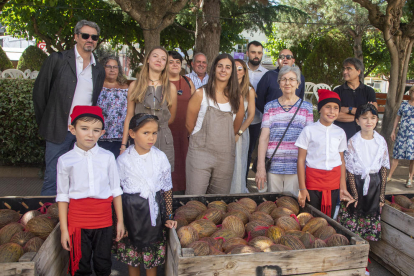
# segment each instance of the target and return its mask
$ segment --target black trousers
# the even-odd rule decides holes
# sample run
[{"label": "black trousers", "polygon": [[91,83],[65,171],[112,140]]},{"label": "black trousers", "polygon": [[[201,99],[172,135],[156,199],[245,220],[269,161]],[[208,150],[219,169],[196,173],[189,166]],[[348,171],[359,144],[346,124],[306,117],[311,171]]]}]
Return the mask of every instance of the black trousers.
[{"label": "black trousers", "polygon": [[249,135],[250,137],[247,163],[246,177],[246,181],[247,181],[247,177],[249,172],[250,164],[252,160],[251,159],[252,154],[255,149],[257,140],[259,138],[261,130],[261,123],[259,123],[252,125],[252,123],[249,127]]},{"label": "black trousers", "polygon": [[112,242],[113,226],[97,229],[82,229],[81,236],[81,248],[82,256],[79,265],[79,269],[75,272],[75,276],[92,275],[91,258],[93,261],[93,265],[96,276],[109,276],[111,273],[111,268],[112,264],[111,257],[111,250]]},{"label": "black trousers", "polygon": [[[310,202],[308,203],[314,207],[319,210],[321,210],[322,192],[320,192],[316,190],[308,190],[308,192],[310,196]],[[336,205],[337,204],[337,200],[339,197],[340,190],[338,189],[336,190],[332,190],[331,193],[331,207],[332,205],[331,212],[331,216],[332,218],[335,213]]]}]

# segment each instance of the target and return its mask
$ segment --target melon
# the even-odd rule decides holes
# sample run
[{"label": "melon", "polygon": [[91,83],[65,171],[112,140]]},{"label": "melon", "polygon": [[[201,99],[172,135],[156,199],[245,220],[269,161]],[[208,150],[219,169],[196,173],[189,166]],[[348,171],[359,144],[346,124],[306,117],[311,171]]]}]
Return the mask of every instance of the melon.
[{"label": "melon", "polygon": [[229,229],[236,233],[236,236],[240,238],[243,238],[245,234],[245,227],[242,221],[238,217],[234,216],[229,216],[225,218],[222,223],[222,229]]},{"label": "melon", "polygon": [[266,213],[258,211],[253,213],[249,216],[249,222],[257,220],[263,221],[271,225],[275,222],[274,221],[270,215]]},{"label": "melon", "polygon": [[289,247],[284,245],[278,244],[274,244],[272,245],[264,251],[267,252],[273,252],[282,251],[293,250]]},{"label": "melon", "polygon": [[14,222],[18,222],[20,218],[20,215],[16,211],[7,209],[1,209],[0,212],[0,229],[7,225],[8,224]]},{"label": "melon", "polygon": [[290,247],[293,250],[306,249],[306,248],[302,242],[296,237],[288,235],[284,235],[280,240],[280,244]]},{"label": "melon", "polygon": [[231,251],[231,254],[246,254],[259,252],[259,250],[253,247],[246,245],[235,246]]},{"label": "melon", "polygon": [[257,203],[253,200],[250,198],[244,197],[246,198],[242,198],[236,202],[243,205],[244,205],[250,213],[256,212],[255,211],[257,207]]},{"label": "melon", "polygon": [[313,217],[310,213],[304,212],[302,213],[300,213],[297,217],[299,221],[299,223],[302,229],[304,227],[307,222],[313,218]]},{"label": "melon", "polygon": [[217,231],[217,227],[216,226],[213,222],[207,219],[200,219],[188,224],[191,226],[197,231],[199,238],[208,237],[216,231]]},{"label": "melon", "polygon": [[396,203],[391,203],[390,206],[400,211],[402,210],[401,206]]},{"label": "melon", "polygon": [[289,209],[282,207],[278,207],[273,210],[271,214],[270,214],[274,221],[281,217],[285,216],[289,217],[291,215],[295,213]]},{"label": "melon", "polygon": [[53,230],[55,226],[55,222],[53,220],[41,215],[33,218],[27,223],[26,227],[26,231],[28,231],[45,240],[48,236]]},{"label": "melon", "polygon": [[188,245],[195,241],[197,241],[199,238],[197,231],[191,226],[182,226],[177,232],[178,237],[180,241],[181,246],[184,248],[188,247]]},{"label": "melon", "polygon": [[245,240],[241,238],[231,238],[227,240],[223,243],[223,245],[222,249],[223,249],[225,253],[229,253],[234,247],[242,245],[248,245],[248,242]]},{"label": "melon", "polygon": [[349,240],[344,236],[340,234],[334,234],[328,239],[326,243],[328,247],[339,246],[344,246],[349,244]]},{"label": "melon", "polygon": [[243,224],[247,224],[249,221],[249,215],[242,211],[234,210],[229,212],[228,212],[223,215],[223,220],[227,217],[232,215],[237,217],[242,220]]},{"label": "melon", "polygon": [[36,210],[32,210],[27,212],[22,216],[20,223],[24,226],[26,226],[27,222],[31,219],[37,216],[41,215],[41,212],[40,212]]},{"label": "melon", "polygon": [[322,240],[320,239],[316,239],[313,245],[313,248],[320,248],[327,247],[326,243]]},{"label": "melon", "polygon": [[266,237],[270,238],[274,243],[279,243],[282,236],[284,235],[285,231],[281,228],[277,226],[272,226],[268,228],[266,232]]},{"label": "melon", "polygon": [[270,215],[273,210],[277,207],[275,203],[271,201],[266,201],[257,206],[256,212],[257,211],[263,212],[268,214]]},{"label": "melon", "polygon": [[208,243],[203,241],[195,241],[188,245],[188,248],[193,248],[194,250],[194,255],[197,256],[204,256],[209,255],[210,251],[210,247]]},{"label": "melon", "polygon": [[19,244],[19,245],[23,247],[29,240],[35,237],[36,236],[32,233],[30,232],[20,231],[13,235],[13,236],[10,241],[10,242]]},{"label": "melon", "polygon": [[210,220],[214,223],[217,224],[221,223],[222,219],[223,213],[222,211],[214,208],[210,208],[212,209],[208,209],[196,217],[197,221],[199,219],[206,219]]},{"label": "melon", "polygon": [[320,227],[316,232],[315,230],[314,236],[322,240],[326,240],[334,234],[336,234],[336,232],[334,228],[330,226],[322,226],[324,227]]},{"label": "melon", "polygon": [[224,238],[224,242],[231,238],[233,238],[237,237],[237,234],[233,231],[229,229],[221,229],[219,230],[218,230],[214,233],[211,236],[211,237],[216,238],[220,237]]},{"label": "melon", "polygon": [[289,209],[294,212],[295,216],[299,214],[299,205],[296,199],[293,198],[288,196],[284,196],[279,198],[276,200],[277,207],[283,207]]},{"label": "melon", "polygon": [[210,237],[205,237],[200,239],[199,240],[199,241],[203,241],[208,243],[211,246],[221,251],[223,246],[223,239],[217,239]]},{"label": "melon", "polygon": [[177,221],[177,225],[176,230],[180,229],[182,226],[186,226],[188,225],[188,221],[183,217],[175,217],[175,221]]},{"label": "melon", "polygon": [[58,223],[59,221],[59,219],[55,217],[50,216],[52,215],[47,214],[43,214],[36,217],[43,217],[48,219],[52,221],[55,227]]},{"label": "melon", "polygon": [[225,253],[219,250],[213,246],[211,245],[209,245],[210,249],[209,247],[210,250],[209,255],[225,255]]},{"label": "melon", "polygon": [[200,213],[200,210],[196,208],[192,208],[191,206],[186,206],[188,205],[180,207],[176,210],[175,215],[180,217],[184,217],[189,223],[195,220]]},{"label": "melon", "polygon": [[248,216],[250,215],[250,211],[248,210],[246,206],[243,205],[236,202],[233,202],[227,205],[227,211],[230,212],[235,210],[243,212]]},{"label": "melon", "polygon": [[311,234],[307,232],[302,232],[302,234],[299,238],[300,241],[304,244],[305,248],[312,248],[315,241],[316,240],[315,237]]},{"label": "melon", "polygon": [[270,238],[262,236],[259,236],[254,238],[250,241],[249,241],[248,245],[258,249],[261,251],[263,251],[268,248],[272,245],[274,244],[272,240]]},{"label": "melon", "polygon": [[302,237],[305,232],[304,232],[297,230],[287,230],[289,231],[285,231],[284,235],[289,235],[297,237],[299,240]]},{"label": "melon", "polygon": [[258,226],[253,229],[253,230],[249,232],[250,234],[250,238],[254,238],[260,236],[265,236],[267,231],[269,227],[270,226]]},{"label": "melon", "polygon": [[23,248],[19,245],[15,243],[7,243],[0,246],[0,263],[18,262],[19,258],[24,254],[24,252]]},{"label": "melon", "polygon": [[223,212],[227,212],[227,204],[225,202],[221,201],[213,201],[208,204],[208,209],[213,208],[221,210]]},{"label": "melon", "polygon": [[317,217],[308,221],[308,223],[306,223],[302,230],[304,232],[308,232],[312,234],[312,235],[321,227],[329,225],[325,218]]},{"label": "melon", "polygon": [[22,232],[24,228],[20,223],[14,222],[3,227],[0,231],[0,245],[10,242],[11,238],[18,232]]},{"label": "melon", "polygon": [[24,252],[37,252],[41,247],[44,241],[40,238],[39,237],[35,237],[26,242],[26,243],[24,247]]},{"label": "melon", "polygon": [[270,226],[269,224],[263,221],[255,220],[250,222],[245,225],[245,229],[247,233],[252,232],[256,227],[263,226],[261,227],[266,227]]},{"label": "melon", "polygon": [[278,226],[284,230],[286,231],[289,230],[301,230],[299,223],[292,217],[280,217],[276,222],[276,226]]},{"label": "melon", "polygon": [[53,204],[47,208],[47,212],[46,213],[52,217],[55,218],[59,219],[59,214],[58,203],[55,203]]},{"label": "melon", "polygon": [[412,203],[409,198],[403,195],[398,195],[394,196],[394,202],[404,208],[408,209]]},{"label": "melon", "polygon": [[388,205],[392,204],[391,203],[390,201],[386,200],[385,199],[385,204]]}]

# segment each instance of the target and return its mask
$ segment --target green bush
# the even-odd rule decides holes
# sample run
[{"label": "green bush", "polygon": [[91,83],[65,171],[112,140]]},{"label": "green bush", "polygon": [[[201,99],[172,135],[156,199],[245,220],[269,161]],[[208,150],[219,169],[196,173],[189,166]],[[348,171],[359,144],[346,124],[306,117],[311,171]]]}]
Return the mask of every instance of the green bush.
[{"label": "green bush", "polygon": [[43,52],[40,48],[37,47],[32,45],[32,46],[27,47],[23,53],[22,54],[18,62],[17,69],[23,71],[27,70],[25,69],[29,69],[32,71],[40,71],[40,69],[44,61],[47,57],[47,54]]},{"label": "green bush", "polygon": [[0,79],[0,160],[5,165],[43,165],[44,159],[45,142],[38,134],[38,128],[35,117],[32,99],[32,93],[34,80],[20,79]]},{"label": "green bush", "polygon": [[9,59],[6,54],[3,50],[1,46],[0,47],[0,71],[3,71],[7,69],[11,69],[13,68],[13,64],[12,63]]}]

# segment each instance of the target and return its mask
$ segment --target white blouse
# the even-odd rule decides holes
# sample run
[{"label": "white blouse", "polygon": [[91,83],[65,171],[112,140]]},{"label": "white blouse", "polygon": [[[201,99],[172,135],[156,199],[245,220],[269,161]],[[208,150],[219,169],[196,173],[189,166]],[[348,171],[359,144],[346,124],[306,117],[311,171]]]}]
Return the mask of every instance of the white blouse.
[{"label": "white blouse", "polygon": [[[148,154],[149,155],[141,155],[135,150],[134,145],[131,145],[123,154],[118,157],[117,161],[119,174],[121,181],[121,185],[125,193],[133,194],[140,193],[141,198],[148,199],[152,226],[156,226],[156,219],[158,215],[159,209],[158,205],[155,199],[156,193],[161,190],[166,192],[172,189],[171,166],[165,153],[153,146]],[[148,169],[150,167],[153,169]]]},{"label": "white blouse", "polygon": [[[369,173],[376,173],[380,171],[381,167],[390,168],[388,150],[387,144],[385,140],[381,135],[374,131],[373,140],[368,141],[376,143],[367,143],[368,140],[363,139],[360,131],[348,140],[348,149],[345,153],[344,157],[347,171],[355,175],[361,175],[361,178],[364,179],[363,196],[367,195],[370,181]],[[367,157],[369,154],[371,158]]]}]

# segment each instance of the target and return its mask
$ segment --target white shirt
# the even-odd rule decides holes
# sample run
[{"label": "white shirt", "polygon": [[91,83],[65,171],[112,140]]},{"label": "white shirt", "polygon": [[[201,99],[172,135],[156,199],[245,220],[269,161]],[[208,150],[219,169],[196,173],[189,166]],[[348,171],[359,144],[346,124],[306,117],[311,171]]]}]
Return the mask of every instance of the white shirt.
[{"label": "white shirt", "polygon": [[96,145],[91,149],[87,151],[82,150],[75,144],[74,148],[59,158],[57,166],[57,194],[56,201],[68,202],[72,199],[93,198],[102,199],[106,199],[111,196],[116,197],[123,193],[120,187],[120,180],[116,163],[114,156],[111,152],[104,149]]},{"label": "white shirt", "polygon": [[[197,119],[196,124],[193,130],[192,135],[196,133],[201,129],[203,122],[208,106],[211,106],[225,112],[232,112],[231,106],[229,102],[222,104],[218,103],[216,104],[211,100],[207,97],[205,88],[204,90],[203,88],[203,97]],[[237,115],[233,113],[233,122],[234,120]]]},{"label": "white shirt", "polygon": [[185,76],[189,77],[192,81],[194,83],[195,89],[197,89],[208,83],[209,75],[206,73],[203,79],[204,80],[200,80],[200,79],[197,74],[194,71],[186,75]]},{"label": "white shirt", "polygon": [[[89,64],[83,70],[83,59],[80,55],[77,50],[77,46],[75,44],[75,52],[77,83],[71,106],[70,113],[71,114],[75,106],[80,105],[92,105],[93,86],[92,71],[92,65],[95,66],[96,62],[93,54],[91,54],[91,59]],[[71,123],[71,119],[69,115],[68,120],[68,125],[72,124]]]},{"label": "white shirt", "polygon": [[304,128],[296,141],[295,146],[307,150],[306,161],[306,166],[311,168],[325,170],[330,170],[342,164],[340,152],[344,152],[347,148],[347,144],[346,135],[343,129],[333,124],[327,127],[321,124],[319,120],[318,121]]},{"label": "white shirt", "polygon": [[[249,63],[247,63],[247,66],[249,74],[249,80],[256,92],[257,90],[257,86],[259,82],[262,77],[268,70],[261,65],[255,70],[254,71],[249,68]],[[255,115],[253,120],[251,124],[257,124],[262,122],[262,114],[256,107]]]}]

